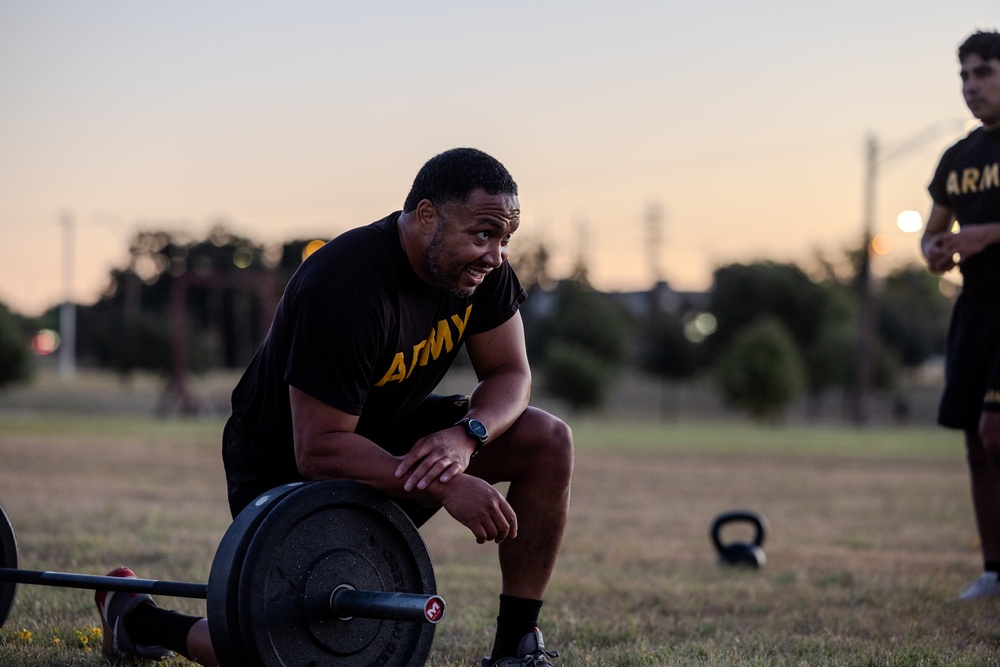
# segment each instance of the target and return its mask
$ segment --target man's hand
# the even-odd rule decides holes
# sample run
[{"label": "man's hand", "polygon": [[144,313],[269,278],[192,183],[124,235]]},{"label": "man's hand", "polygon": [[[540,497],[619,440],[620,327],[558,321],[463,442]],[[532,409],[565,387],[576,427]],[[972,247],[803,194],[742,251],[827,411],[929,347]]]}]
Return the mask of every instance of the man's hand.
[{"label": "man's hand", "polygon": [[446,484],[467,469],[473,450],[473,442],[463,428],[457,426],[431,434],[417,441],[400,463],[395,472],[396,479],[410,474],[403,487],[407,491],[427,489],[435,480]]},{"label": "man's hand", "polygon": [[939,232],[925,239],[923,246],[923,251],[930,270],[937,273],[945,273],[956,266],[955,257],[955,251],[950,238],[958,235],[948,232]]},{"label": "man's hand", "polygon": [[509,537],[517,538],[517,516],[503,495],[485,480],[469,475],[458,475],[450,484],[437,486],[441,491],[440,501],[451,516],[471,530],[479,544],[491,541],[498,543]]},{"label": "man's hand", "polygon": [[942,253],[946,253],[953,257],[957,255],[957,263],[960,264],[982,251],[989,245],[996,241],[996,230],[990,225],[971,225],[962,228],[956,233],[945,234],[935,238],[935,242],[940,244]]}]

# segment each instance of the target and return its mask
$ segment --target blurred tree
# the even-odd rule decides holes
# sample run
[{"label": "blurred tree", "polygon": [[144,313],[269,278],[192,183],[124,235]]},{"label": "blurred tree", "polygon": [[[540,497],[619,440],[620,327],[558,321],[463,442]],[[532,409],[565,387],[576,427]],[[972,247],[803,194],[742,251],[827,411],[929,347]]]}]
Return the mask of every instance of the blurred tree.
[{"label": "blurred tree", "polygon": [[805,384],[805,372],[798,346],[782,322],[774,318],[762,318],[751,323],[733,335],[730,344],[718,358],[714,369],[715,380],[726,402],[743,409],[753,418],[764,421],[779,421],[788,405]]},{"label": "blurred tree", "polygon": [[716,269],[711,294],[711,308],[717,319],[717,331],[708,341],[713,351],[718,352],[726,348],[730,340],[748,324],[765,316],[778,320],[801,348],[807,348],[818,336],[823,323],[822,316],[827,295],[823,289],[815,283],[796,265],[768,262],[758,262],[750,264],[732,264]]},{"label": "blurred tree", "polygon": [[680,382],[692,378],[705,366],[705,354],[703,340],[693,343],[686,332],[686,321],[683,317],[659,308],[651,293],[650,304],[650,315],[640,327],[636,356],[639,369],[652,375],[660,381],[659,394],[659,414],[661,419],[676,418],[680,415],[680,396],[684,393]]},{"label": "blurred tree", "polygon": [[543,373],[543,381],[546,391],[552,395],[564,400],[575,410],[598,408],[602,405],[617,375],[617,369],[585,347],[572,342],[556,340],[549,346]]},{"label": "blurred tree", "polygon": [[171,312],[171,293],[177,280],[185,281],[181,297],[187,317],[187,355],[189,371],[202,371],[211,366],[239,367],[248,363],[273,315],[272,309],[285,284],[302,260],[309,241],[297,240],[281,245],[264,245],[230,232],[222,221],[214,225],[205,239],[196,239],[187,234],[164,231],[139,231],[130,244],[128,266],[111,272],[107,288],[98,303],[80,310],[79,337],[81,358],[128,373],[132,369],[171,371],[171,333],[177,314]]},{"label": "blurred tree", "polygon": [[[749,323],[765,318],[774,318],[780,322],[796,344],[805,372],[805,387],[813,399],[818,399],[828,387],[852,392],[856,385],[858,337],[858,294],[854,278],[848,268],[857,262],[857,253],[848,252],[844,261],[836,265],[822,258],[817,269],[819,280],[815,281],[795,265],[760,262],[748,265],[734,264],[717,269],[711,296],[712,309],[718,321],[718,331],[708,340],[715,357],[724,354],[732,337]],[[935,300],[923,290],[918,298],[913,290],[895,286],[885,292],[885,305],[893,315],[888,321],[898,328],[921,336],[934,326],[925,308],[935,308]],[[873,383],[879,389],[893,389],[897,384],[901,353],[899,340],[878,339],[873,350]],[[931,306],[912,307],[911,303],[924,298]],[[914,280],[908,273],[900,282],[907,287]],[[928,322],[909,320],[910,316],[917,318],[927,317]]]},{"label": "blurred tree", "polygon": [[939,288],[941,278],[931,273],[921,266],[910,266],[896,270],[885,279],[877,299],[878,331],[886,346],[896,351],[900,362],[905,367],[912,368],[918,366],[934,354],[943,354],[952,304]]},{"label": "blurred tree", "polygon": [[643,329],[639,346],[638,359],[641,369],[665,380],[681,380],[693,377],[703,364],[703,344],[691,342],[685,333],[685,324],[683,318],[670,313],[654,311],[649,321]]},{"label": "blurred tree", "polygon": [[[545,344],[548,336],[546,328],[555,299],[553,292],[556,282],[549,274],[549,264],[550,254],[544,243],[528,238],[519,238],[517,242],[512,244],[509,259],[511,265],[514,269],[522,286],[528,292],[528,299],[520,310],[524,326],[527,351],[530,360],[534,361],[543,358]],[[460,357],[459,361],[464,361],[464,357]]]},{"label": "blurred tree", "polygon": [[31,378],[33,369],[33,361],[29,345],[30,341],[29,331],[23,318],[18,317],[4,304],[0,302],[0,387],[26,381]]},{"label": "blurred tree", "polygon": [[537,290],[550,290],[555,286],[556,282],[549,273],[550,252],[543,242],[530,239],[519,239],[517,243],[511,245],[509,260],[525,290],[531,293]]},{"label": "blurred tree", "polygon": [[539,330],[544,332],[541,363],[544,387],[554,396],[565,400],[575,409],[600,407],[627,359],[627,347],[630,325],[626,312],[607,295],[598,292],[582,281],[561,281],[555,291],[555,306],[552,312],[539,323]]}]

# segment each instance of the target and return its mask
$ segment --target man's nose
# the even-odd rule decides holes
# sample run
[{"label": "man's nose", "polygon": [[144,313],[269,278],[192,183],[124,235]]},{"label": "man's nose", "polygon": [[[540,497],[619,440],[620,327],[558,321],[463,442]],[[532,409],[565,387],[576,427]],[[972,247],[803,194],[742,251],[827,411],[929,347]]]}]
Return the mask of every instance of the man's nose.
[{"label": "man's nose", "polygon": [[488,248],[483,257],[484,262],[491,267],[496,268],[502,264],[505,254],[505,249],[502,244],[499,242],[489,244]]}]

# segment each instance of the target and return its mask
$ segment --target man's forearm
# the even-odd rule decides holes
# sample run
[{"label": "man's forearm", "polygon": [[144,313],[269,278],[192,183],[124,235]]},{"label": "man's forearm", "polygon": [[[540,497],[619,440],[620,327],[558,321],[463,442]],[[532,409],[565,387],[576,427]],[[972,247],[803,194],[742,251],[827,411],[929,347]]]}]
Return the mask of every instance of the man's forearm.
[{"label": "man's forearm", "polygon": [[530,395],[530,387],[531,383],[530,372],[518,370],[499,371],[481,380],[472,393],[470,399],[469,415],[484,423],[487,427],[490,440],[494,440],[508,430],[527,408]]},{"label": "man's forearm", "polygon": [[394,473],[401,460],[368,439],[354,433],[325,433],[312,435],[313,441],[308,448],[296,447],[298,468],[303,477],[310,480],[333,479],[343,479],[363,483],[391,497],[433,502],[435,498],[428,492],[416,490],[407,492],[403,488],[403,481],[396,477]]}]

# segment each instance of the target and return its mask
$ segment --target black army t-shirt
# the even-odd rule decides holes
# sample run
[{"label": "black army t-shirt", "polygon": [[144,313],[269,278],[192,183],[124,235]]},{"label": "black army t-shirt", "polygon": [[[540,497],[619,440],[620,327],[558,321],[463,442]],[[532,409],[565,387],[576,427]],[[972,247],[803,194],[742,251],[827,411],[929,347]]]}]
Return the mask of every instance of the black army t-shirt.
[{"label": "black army t-shirt", "polygon": [[[952,146],[944,153],[928,189],[933,201],[952,210],[960,226],[1000,222],[1000,130],[987,131],[980,127]],[[1000,296],[1000,243],[986,247],[981,253],[970,258],[961,265],[963,280],[963,293],[981,296]]]},{"label": "black army t-shirt", "polygon": [[394,423],[410,414],[432,391],[445,374],[468,336],[495,328],[513,316],[526,296],[508,262],[490,273],[471,297],[455,297],[421,280],[412,269],[398,237],[398,211],[380,221],[343,233],[310,256],[291,279],[279,304],[270,331],[232,395],[233,414],[227,427],[223,451],[232,499],[234,493],[252,497],[282,483],[301,479],[294,463],[289,384],[341,411],[361,417],[355,432],[375,439]]}]

